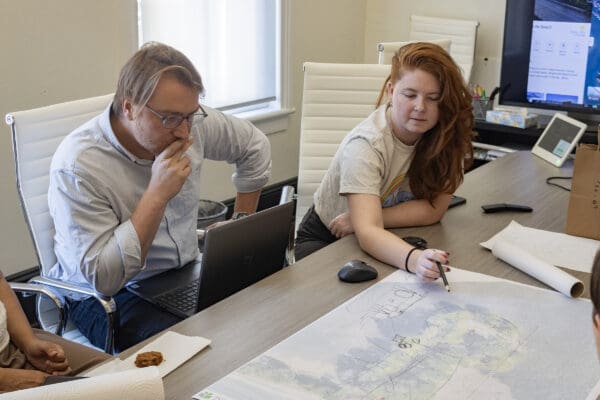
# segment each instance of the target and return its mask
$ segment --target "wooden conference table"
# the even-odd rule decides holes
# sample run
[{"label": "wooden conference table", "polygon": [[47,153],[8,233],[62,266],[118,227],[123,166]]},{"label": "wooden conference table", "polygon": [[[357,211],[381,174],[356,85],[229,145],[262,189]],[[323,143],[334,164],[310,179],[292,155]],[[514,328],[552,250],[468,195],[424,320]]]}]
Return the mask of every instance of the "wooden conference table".
[{"label": "wooden conference table", "polygon": [[[361,251],[353,234],[251,286],[174,326],[171,330],[188,335],[199,335],[213,340],[211,345],[174,371],[164,379],[166,399],[187,399],[204,388],[270,348],[397,269],[373,259]],[[451,266],[492,275],[540,287],[546,286],[497,259],[490,252],[479,245],[509,224],[512,219],[529,227],[564,233],[569,192],[545,183],[547,176],[572,176],[572,160],[559,169],[527,152],[517,152],[496,160],[467,173],[463,184],[456,194],[467,198],[467,203],[449,210],[440,223],[426,227],[397,229],[393,231],[401,236],[419,236],[428,240],[429,246],[450,251]],[[356,284],[342,283],[337,278],[337,271],[347,260],[361,258],[379,269],[378,280]],[[492,203],[514,203],[532,206],[533,213],[510,213],[483,214],[480,205]],[[145,342],[121,354],[122,358],[135,353]],[[590,274],[569,271],[587,283]]]}]

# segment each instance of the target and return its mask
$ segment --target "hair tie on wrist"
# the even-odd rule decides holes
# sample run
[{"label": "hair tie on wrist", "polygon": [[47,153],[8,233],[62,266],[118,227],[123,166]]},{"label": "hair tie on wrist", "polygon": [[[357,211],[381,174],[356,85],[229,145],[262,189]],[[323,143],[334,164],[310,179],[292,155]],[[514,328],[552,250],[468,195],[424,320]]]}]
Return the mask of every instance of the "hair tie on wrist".
[{"label": "hair tie on wrist", "polygon": [[410,271],[408,267],[409,258],[413,252],[414,251],[418,249],[417,247],[413,247],[408,253],[405,259],[405,270],[410,273],[413,274],[415,273],[411,271]]}]

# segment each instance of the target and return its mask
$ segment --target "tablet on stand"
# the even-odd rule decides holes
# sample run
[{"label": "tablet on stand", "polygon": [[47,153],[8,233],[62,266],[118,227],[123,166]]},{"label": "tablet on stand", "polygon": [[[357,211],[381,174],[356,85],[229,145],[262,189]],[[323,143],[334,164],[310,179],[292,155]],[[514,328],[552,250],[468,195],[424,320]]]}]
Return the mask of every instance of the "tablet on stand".
[{"label": "tablet on stand", "polygon": [[587,128],[586,124],[562,114],[556,113],[552,118],[531,151],[534,154],[557,167],[561,167],[576,145]]}]

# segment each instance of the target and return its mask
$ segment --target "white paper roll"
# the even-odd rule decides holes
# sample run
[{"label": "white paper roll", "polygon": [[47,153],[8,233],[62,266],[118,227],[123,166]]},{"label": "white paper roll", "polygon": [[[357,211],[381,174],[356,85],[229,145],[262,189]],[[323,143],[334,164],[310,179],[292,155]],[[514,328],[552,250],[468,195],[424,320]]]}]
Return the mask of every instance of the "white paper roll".
[{"label": "white paper roll", "polygon": [[145,400],[164,400],[164,386],[157,367],[148,367],[134,370],[71,381],[3,394],[0,399],[23,400],[73,400],[84,399],[89,400],[112,399]]},{"label": "white paper roll", "polygon": [[498,240],[493,244],[492,253],[497,257],[562,293],[567,296],[575,298],[582,295],[584,288],[583,283],[571,275],[556,267],[543,261],[524,250],[508,242],[502,240]]}]

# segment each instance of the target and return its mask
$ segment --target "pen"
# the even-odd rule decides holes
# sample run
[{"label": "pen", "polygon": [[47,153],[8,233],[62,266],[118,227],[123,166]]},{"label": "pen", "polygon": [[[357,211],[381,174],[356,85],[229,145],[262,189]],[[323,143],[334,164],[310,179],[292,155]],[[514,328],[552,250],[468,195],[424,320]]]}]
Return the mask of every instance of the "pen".
[{"label": "pen", "polygon": [[443,268],[441,265],[441,263],[436,261],[440,274],[444,283],[445,287],[448,292],[450,292],[450,287],[447,279]]}]

